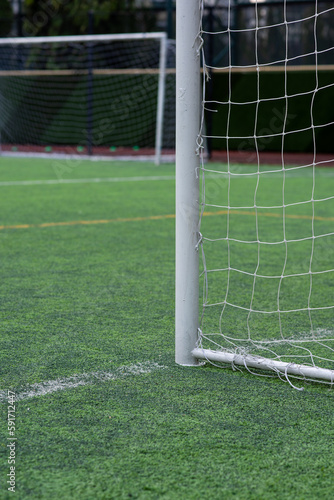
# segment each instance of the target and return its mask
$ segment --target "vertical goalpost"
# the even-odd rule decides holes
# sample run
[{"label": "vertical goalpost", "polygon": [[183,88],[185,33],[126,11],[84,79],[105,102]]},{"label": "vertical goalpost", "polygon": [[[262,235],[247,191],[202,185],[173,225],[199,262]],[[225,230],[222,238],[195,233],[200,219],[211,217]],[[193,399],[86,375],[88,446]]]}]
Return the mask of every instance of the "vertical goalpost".
[{"label": "vertical goalpost", "polygon": [[[333,317],[334,306],[331,298],[321,304],[315,300],[317,283],[324,287],[324,297],[330,293],[329,282],[334,273],[333,267],[329,261],[325,269],[316,268],[320,260],[319,242],[327,245],[327,253],[334,236],[334,230],[327,229],[315,231],[315,220],[333,220],[334,193],[317,197],[317,168],[327,162],[318,160],[317,129],[333,126],[331,121],[319,124],[315,116],[315,103],[320,92],[326,92],[331,85],[319,83],[319,55],[334,48],[319,50],[317,38],[319,18],[333,9],[320,12],[316,0],[313,15],[306,18],[294,13],[297,18],[288,17],[287,0],[282,0],[282,21],[263,27],[259,22],[258,0],[253,1],[255,28],[237,30],[232,22],[234,2],[230,1],[227,8],[227,28],[219,32],[204,31],[202,26],[203,0],[177,1],[176,26],[176,272],[175,299],[175,362],[184,366],[197,366],[201,360],[244,368],[249,372],[278,377],[290,383],[290,377],[304,380],[334,383],[334,344]],[[307,92],[310,96],[310,125],[292,128],[290,124],[290,100],[306,94],[289,95],[288,78],[293,63],[303,64],[304,58],[308,63],[303,68],[316,74],[314,88]],[[285,86],[284,95],[264,98],[274,112],[275,130],[268,128],[259,129],[262,76],[272,66],[284,74]],[[285,147],[288,138],[309,130],[313,143],[313,163],[289,167],[285,163]],[[283,31],[285,59],[261,62],[259,47],[262,28],[266,28],[268,33],[279,26]],[[234,170],[230,162],[230,150],[237,140],[253,141],[257,163],[255,171]],[[218,67],[206,66],[203,44],[206,37],[222,34],[229,43],[228,62]],[[289,58],[289,32],[311,19],[314,51]],[[203,160],[202,142],[207,139],[223,139],[226,145],[227,170],[221,171],[206,166]],[[255,74],[257,94],[251,102],[239,102],[232,94],[232,74],[242,71]],[[235,65],[232,56],[231,39],[236,36],[245,36],[247,30],[254,39],[254,63]],[[287,182],[301,173],[314,179],[310,198],[287,203]],[[211,71],[227,74],[229,88],[220,101],[206,101],[205,80]],[[259,217],[270,210],[280,210],[282,238],[272,242],[259,231]],[[261,143],[278,137],[281,142],[281,166],[271,169],[261,160]],[[256,221],[256,237],[233,237],[230,226],[234,214],[252,216]],[[248,134],[240,132],[231,122],[232,112],[246,105],[255,108],[253,132]],[[205,136],[204,123],[207,111],[219,112],[224,107],[228,110],[225,115],[226,126],[220,136]],[[268,206],[260,202],[260,187],[269,178],[278,179],[281,201],[279,205],[267,202]],[[304,248],[309,241],[311,246],[308,267],[305,271],[288,271],[293,247]],[[210,205],[205,196],[205,182],[215,177],[227,179],[223,188],[228,191],[226,202],[222,196]],[[247,254],[248,250],[255,249],[254,267],[252,271],[231,265],[232,245],[237,245]],[[207,215],[226,217],[226,233],[214,238],[202,232],[203,219]],[[239,179],[249,182],[253,193],[253,205],[231,199],[231,185]],[[225,265],[220,264],[209,267],[206,258],[206,243],[226,243]],[[282,249],[283,261],[282,270],[274,272],[269,266],[263,271],[259,256],[274,248]],[[296,305],[284,292],[292,282],[298,290],[298,280],[305,279],[306,286],[305,305]],[[302,237],[297,233],[292,238],[286,230],[290,219],[311,220],[310,235]],[[249,304],[239,303],[231,291],[235,281],[243,291],[249,283]],[[267,299],[263,287],[275,284],[274,307],[267,309],[266,300],[259,306],[258,295]],[[219,274],[221,278],[215,292],[221,287],[221,300],[208,300],[209,285]],[[279,131],[277,127],[277,101],[285,106]],[[203,321],[208,310],[217,312],[217,328],[212,327],[212,314],[207,322]],[[310,207],[311,215],[290,214],[289,210]],[[203,281],[204,292],[203,303],[199,304],[199,287],[200,277]],[[239,332],[241,321],[237,318],[237,314],[245,316],[243,331]],[[202,333],[202,324],[211,328],[211,333]],[[318,206],[328,217],[316,216]],[[275,325],[267,329],[263,325],[268,319]],[[214,208],[216,212],[206,213],[207,207]],[[305,258],[302,252],[297,259],[298,263]],[[203,270],[199,271],[201,254]],[[329,325],[329,329],[322,328],[323,324]],[[313,66],[308,62],[312,56]]]},{"label": "vertical goalpost", "polygon": [[175,313],[176,331],[176,363],[183,365],[194,365],[199,364],[191,351],[195,346],[197,338],[199,308],[198,303],[199,293],[198,289],[199,271],[198,245],[199,217],[199,172],[200,160],[196,147],[200,126],[200,88],[200,45],[198,36],[200,25],[200,15],[199,0],[181,1],[177,5],[176,42],[176,293]]}]

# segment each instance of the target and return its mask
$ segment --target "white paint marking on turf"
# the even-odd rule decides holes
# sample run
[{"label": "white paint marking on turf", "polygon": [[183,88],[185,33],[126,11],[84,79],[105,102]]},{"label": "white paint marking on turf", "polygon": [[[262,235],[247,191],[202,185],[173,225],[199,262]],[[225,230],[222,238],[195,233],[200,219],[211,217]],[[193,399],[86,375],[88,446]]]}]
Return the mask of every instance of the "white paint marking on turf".
[{"label": "white paint marking on turf", "polygon": [[0,182],[0,187],[13,186],[47,185],[71,184],[90,183],[99,183],[110,182],[114,183],[129,182],[154,181],[175,180],[175,176],[174,175],[170,176],[158,176],[124,177],[113,177],[99,178],[77,179],[62,179],[40,180],[33,180],[11,181],[6,181]]},{"label": "white paint marking on turf", "polygon": [[[129,376],[148,374],[155,370],[168,368],[167,367],[153,362],[146,362],[142,363],[121,366],[112,372],[105,372],[101,371],[88,373],[84,373],[79,375],[76,374],[72,376],[30,385],[20,390],[15,391],[15,400],[18,401],[36,397],[42,396],[59,391],[76,388],[76,387],[94,384],[96,382],[103,382],[114,381]],[[8,391],[0,390],[0,402],[4,402],[7,401],[7,395]]]},{"label": "white paint marking on turf", "polygon": [[[0,182],[0,187],[17,186],[51,185],[74,184],[97,183],[113,183],[132,182],[155,181],[166,181],[175,180],[175,175],[171,175],[169,176],[146,176],[124,177],[88,178],[68,179],[57,179],[35,180],[9,181],[4,181]],[[216,172],[214,173],[206,173],[206,179],[214,179],[218,178],[227,179],[228,172]],[[318,173],[319,177],[334,177],[334,172],[328,170]],[[277,171],[272,171],[267,173],[263,172],[261,175],[266,178],[270,178],[273,173],[281,173],[281,170]],[[301,177],[299,173],[288,172],[289,177]],[[312,173],[306,172],[305,177],[311,177]],[[243,171],[239,173],[237,171],[236,174],[241,176],[245,174]],[[249,173],[246,175],[257,175],[257,171],[253,173]]]},{"label": "white paint marking on turf", "polygon": [[[15,186],[23,186],[46,185],[78,184],[85,183],[105,183],[103,182],[112,183],[132,182],[155,181],[166,181],[175,180],[175,175],[168,176],[147,176],[125,177],[113,177],[99,178],[65,179],[33,180],[11,181],[4,181],[0,182],[0,187]],[[207,178],[215,179],[219,177],[226,176],[224,173],[217,173],[215,174],[207,174]]]}]

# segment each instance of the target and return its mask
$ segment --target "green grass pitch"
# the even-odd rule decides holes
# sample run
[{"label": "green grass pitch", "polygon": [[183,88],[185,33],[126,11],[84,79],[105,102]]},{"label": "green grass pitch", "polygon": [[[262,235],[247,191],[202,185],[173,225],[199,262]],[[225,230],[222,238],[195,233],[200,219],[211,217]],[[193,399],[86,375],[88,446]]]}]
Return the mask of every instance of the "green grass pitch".
[{"label": "green grass pitch", "polygon": [[[334,487],[333,471],[334,461],[333,390],[320,384],[310,384],[301,392],[278,380],[213,367],[185,368],[174,364],[174,165],[165,165],[158,168],[148,164],[5,158],[0,159],[0,251],[1,269],[0,292],[0,326],[1,370],[0,381],[1,435],[0,499],[9,499],[14,494],[8,491],[8,390],[15,392],[16,481],[15,499],[130,499],[218,499],[332,499]],[[310,176],[300,173],[288,180],[287,192],[291,202],[310,189]],[[324,197],[333,192],[334,175],[331,169],[319,169],[318,189]],[[250,201],[255,187],[241,183],[230,186],[233,200]],[[252,216],[239,215],[235,238],[253,230]],[[205,217],[206,229],[214,234],[218,224],[224,224],[224,217]],[[264,239],[273,220],[264,216],[260,221]],[[265,203],[271,195],[264,184],[258,194]],[[215,198],[215,184],[208,185],[208,203]],[[306,219],[296,226],[301,235],[308,223]],[[328,211],[317,216],[334,216],[332,203]],[[60,178],[77,182],[53,183]],[[323,291],[324,301],[333,288]],[[292,230],[296,220],[291,218],[288,225]],[[329,263],[317,261],[319,269]],[[213,283],[213,296],[220,284]]]}]

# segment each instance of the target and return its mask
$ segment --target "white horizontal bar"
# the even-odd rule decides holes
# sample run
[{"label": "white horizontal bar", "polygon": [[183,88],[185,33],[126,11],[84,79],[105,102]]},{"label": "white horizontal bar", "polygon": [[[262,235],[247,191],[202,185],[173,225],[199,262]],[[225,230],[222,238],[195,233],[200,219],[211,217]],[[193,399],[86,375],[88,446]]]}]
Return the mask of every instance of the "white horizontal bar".
[{"label": "white horizontal bar", "polygon": [[166,37],[166,32],[153,32],[151,33],[143,33],[121,34],[110,34],[88,35],[55,36],[39,37],[14,37],[0,38],[0,45],[12,45],[39,44],[45,43],[82,42],[107,41],[123,41],[128,40],[151,39],[161,39]]},{"label": "white horizontal bar", "polygon": [[240,355],[222,351],[214,351],[207,349],[196,348],[191,352],[195,358],[218,362],[235,364],[236,365],[263,370],[277,371],[277,370],[283,374],[289,374],[310,379],[316,379],[325,380],[330,382],[334,382],[334,370],[326,369],[323,368],[278,361],[272,359],[259,357],[248,355]]}]

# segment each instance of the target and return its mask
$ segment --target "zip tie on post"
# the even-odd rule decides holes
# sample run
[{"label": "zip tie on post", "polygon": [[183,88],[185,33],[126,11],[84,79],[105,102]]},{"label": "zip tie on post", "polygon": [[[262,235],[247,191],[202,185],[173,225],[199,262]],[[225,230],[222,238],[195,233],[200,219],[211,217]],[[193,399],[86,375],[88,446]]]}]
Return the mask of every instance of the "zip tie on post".
[{"label": "zip tie on post", "polygon": [[203,237],[201,233],[199,232],[198,231],[198,236],[199,238],[197,243],[195,247],[195,250],[198,251],[199,249],[199,247],[202,243]]},{"label": "zip tie on post", "polygon": [[[205,78],[207,82],[211,79],[211,76],[209,71],[206,65],[204,68]],[[216,112],[219,110],[213,110]]]},{"label": "zip tie on post", "polygon": [[204,143],[202,135],[199,134],[197,137],[196,142],[197,147],[196,148],[196,155],[199,156],[200,154],[200,150],[204,150],[203,141]]},{"label": "zip tie on post", "polygon": [[199,44],[197,48],[196,49],[197,57],[200,57],[202,48],[204,44],[204,40],[201,34],[201,32],[199,32],[194,42],[193,46],[193,48],[198,40]]},{"label": "zip tie on post", "polygon": [[198,327],[198,339],[196,344],[196,348],[198,348],[202,347],[202,341],[203,333],[200,327]]}]

